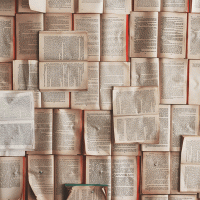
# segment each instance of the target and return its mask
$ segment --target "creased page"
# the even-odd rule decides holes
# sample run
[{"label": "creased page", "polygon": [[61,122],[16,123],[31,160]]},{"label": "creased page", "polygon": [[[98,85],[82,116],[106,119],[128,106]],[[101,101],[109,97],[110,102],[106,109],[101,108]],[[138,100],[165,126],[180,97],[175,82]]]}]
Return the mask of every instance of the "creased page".
[{"label": "creased page", "polygon": [[187,98],[187,80],[188,60],[186,59],[160,59],[160,100],[161,104],[186,104]]},{"label": "creased page", "polygon": [[74,17],[74,30],[77,31],[87,31],[88,35],[88,61],[100,61],[100,14],[75,14]]},{"label": "creased page", "polygon": [[16,6],[16,1],[14,0],[5,0],[7,1],[3,0],[0,0],[0,15],[7,16],[15,16],[15,8],[17,5]]},{"label": "creased page", "polygon": [[111,156],[86,156],[86,183],[89,184],[103,184],[108,185],[108,200],[111,200]]},{"label": "creased page", "polygon": [[130,57],[157,57],[157,48],[158,28],[158,12],[131,12],[130,17]]},{"label": "creased page", "polygon": [[141,198],[141,200],[168,200],[168,195],[142,195]]},{"label": "creased page", "polygon": [[50,92],[41,92],[41,107],[44,108],[69,108],[69,92],[63,91],[52,91]]},{"label": "creased page", "polygon": [[185,58],[186,56],[186,40],[187,20],[187,13],[160,12],[159,15],[158,42],[158,57],[161,58],[165,57],[166,58]]},{"label": "creased page", "polygon": [[200,79],[199,81],[200,73],[200,60],[189,60],[189,104],[193,104],[200,105],[200,98],[199,100],[200,92]]},{"label": "creased page", "polygon": [[136,157],[132,156],[113,156],[112,159],[112,199],[115,200],[130,200],[137,199],[137,162]]},{"label": "creased page", "polygon": [[41,12],[45,13],[46,11],[46,0],[29,0],[29,5],[30,9],[34,11]]},{"label": "creased page", "polygon": [[159,98],[158,87],[114,87],[113,94],[113,115],[116,116],[137,115],[147,115],[158,114],[159,112]]},{"label": "creased page", "polygon": [[72,61],[72,60],[76,61],[87,60],[88,56],[87,43],[87,32],[81,32],[75,31],[77,32],[67,31],[40,31],[39,36],[39,44],[40,42],[39,49],[39,60],[42,61]]},{"label": "creased page", "polygon": [[130,86],[130,63],[128,62],[100,62],[100,104],[101,110],[112,110],[112,90],[113,86]]},{"label": "creased page", "polygon": [[188,12],[189,10],[189,6],[188,8],[189,2],[189,0],[175,0],[177,1],[171,0],[161,0],[161,11],[168,12]]},{"label": "creased page", "polygon": [[127,35],[128,25],[127,26],[128,20],[128,15],[118,14],[104,14],[101,17],[101,61],[105,62],[108,61],[118,62],[123,61],[128,61],[127,57],[128,55],[128,39]]},{"label": "creased page", "polygon": [[169,194],[170,192],[170,152],[144,152],[143,155],[143,160],[142,179],[142,193],[145,194]]},{"label": "creased page", "polygon": [[200,4],[199,0],[191,0],[190,2],[191,8],[191,12],[199,13],[200,11]]},{"label": "creased page", "polygon": [[73,109],[92,110],[100,110],[99,99],[99,62],[88,62],[88,89],[87,91],[83,91],[71,92],[71,108]]},{"label": "creased page", "polygon": [[54,90],[70,91],[87,90],[88,88],[88,66],[87,62],[40,62],[39,65],[39,87],[40,91],[56,91]]},{"label": "creased page", "polygon": [[54,109],[53,118],[53,154],[70,155],[74,155],[81,154],[81,150],[82,126],[82,112],[81,110],[63,109]]},{"label": "creased page", "polygon": [[0,62],[11,62],[14,58],[15,56],[13,50],[14,52],[14,44],[13,40],[14,32],[14,17],[6,17],[0,16],[0,51]]},{"label": "creased page", "polygon": [[167,199],[172,200],[197,200],[197,195],[169,195],[169,198]]},{"label": "creased page", "polygon": [[111,120],[111,112],[109,111],[85,111],[84,116],[84,133],[85,147],[85,151],[86,155],[111,155],[111,131],[112,127]]},{"label": "creased page", "polygon": [[[188,15],[189,24],[188,22],[188,59],[200,59],[200,48],[199,50],[200,43],[199,39],[200,31],[200,14],[196,14],[190,13]],[[200,7],[200,3],[199,1],[199,5]]]},{"label": "creased page", "polygon": [[16,17],[16,56],[17,60],[36,60],[38,59],[39,49],[39,35],[38,37],[39,31],[43,31],[43,14],[17,14]]},{"label": "creased page", "polygon": [[18,13],[34,13],[35,12],[36,14],[36,11],[31,10],[29,6],[29,0],[19,0],[17,1],[18,7]]},{"label": "creased page", "polygon": [[169,105],[159,105],[159,120],[160,126],[159,124],[160,129],[159,142],[158,144],[143,144],[142,147],[142,151],[170,151],[170,130],[171,112],[171,106]]},{"label": "creased page", "polygon": [[72,31],[72,14],[70,13],[48,13],[44,14],[44,31]]},{"label": "creased page", "polygon": [[134,0],[134,11],[152,11],[156,12],[155,11],[159,12],[160,10],[160,1],[162,0]]},{"label": "creased page", "polygon": [[17,200],[22,198],[23,192],[23,157],[0,157],[0,167],[1,171],[0,178],[1,181],[0,186],[0,199],[3,200]]},{"label": "creased page", "polygon": [[82,156],[55,156],[55,172],[54,170],[55,176],[55,195],[54,199],[59,200],[63,200],[64,196],[64,184],[81,184],[82,182],[82,173],[83,163],[82,165],[83,160]]},{"label": "creased page", "polygon": [[0,80],[0,90],[12,90],[12,84],[13,86],[12,81],[12,63],[0,63],[0,75],[1,73]]},{"label": "creased page", "polygon": [[52,154],[52,134],[53,116],[53,110],[51,109],[35,109],[35,131],[35,147],[34,151],[30,151],[26,153],[28,154]]},{"label": "creased page", "polygon": [[46,0],[46,12],[49,13],[74,13],[74,0]]},{"label": "creased page", "polygon": [[78,0],[78,12],[81,13],[103,13],[103,0]]},{"label": "creased page", "polygon": [[132,1],[130,0],[104,0],[104,13],[117,14],[130,14],[130,13],[132,10]]},{"label": "creased page", "polygon": [[52,155],[28,155],[28,181],[33,192],[37,200],[54,200],[54,156]]},{"label": "creased page", "polygon": [[131,86],[158,86],[159,84],[159,59],[157,58],[131,58]]},{"label": "creased page", "polygon": [[172,105],[172,120],[171,137],[170,135],[171,141],[170,140],[171,146],[171,151],[180,151],[181,149],[181,135],[198,135],[199,129],[199,106],[195,105]]}]

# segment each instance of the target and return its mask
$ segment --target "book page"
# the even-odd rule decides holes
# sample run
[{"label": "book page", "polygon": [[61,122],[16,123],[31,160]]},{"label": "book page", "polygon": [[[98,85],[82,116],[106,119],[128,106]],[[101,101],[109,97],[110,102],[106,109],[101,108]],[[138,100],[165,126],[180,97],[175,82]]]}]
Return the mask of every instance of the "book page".
[{"label": "book page", "polygon": [[83,157],[81,156],[62,156],[58,155],[60,156],[55,156],[55,168],[54,172],[55,182],[55,195],[54,199],[59,200],[63,200],[64,196],[64,184],[81,184],[82,182],[83,176],[82,178],[82,173],[83,163],[82,165],[83,159],[82,161]]},{"label": "book page", "polygon": [[187,13],[164,12],[163,12],[159,12],[158,39],[158,57],[161,58],[185,58],[186,56],[186,43],[187,17]]},{"label": "book page", "polygon": [[103,0],[78,0],[78,12],[81,13],[103,13]]},{"label": "book page", "polygon": [[160,128],[159,143],[157,144],[143,144],[142,147],[142,151],[170,151],[170,130],[171,112],[171,106],[169,105],[159,105],[159,118]]},{"label": "book page", "polygon": [[108,200],[111,200],[111,156],[86,156],[86,184],[101,184],[108,185],[108,197],[107,195]]},{"label": "book page", "polygon": [[169,195],[169,198],[167,199],[172,200],[197,200],[197,195]]},{"label": "book page", "polygon": [[81,150],[82,126],[82,112],[81,110],[63,109],[54,109],[53,114],[53,144],[52,142],[53,150],[53,154],[68,155],[74,155],[81,154]]},{"label": "book page", "polygon": [[71,108],[73,109],[92,110],[100,110],[99,99],[99,62],[88,62],[88,89],[87,91],[83,91],[71,92]]},{"label": "book page", "polygon": [[74,31],[87,31],[88,35],[88,61],[100,61],[100,14],[74,14]]},{"label": "book page", "polygon": [[38,199],[44,200],[46,199],[50,200],[54,200],[54,155],[28,155],[28,181],[33,192],[37,200]]},{"label": "book page", "polygon": [[34,104],[34,108],[41,108],[41,92],[39,91],[31,91],[33,92]]},{"label": "book page", "polygon": [[160,100],[161,104],[186,104],[187,98],[187,80],[188,60],[186,59],[160,59]]},{"label": "book page", "polygon": [[130,14],[130,13],[132,10],[132,1],[130,0],[104,0],[104,13],[117,14]]},{"label": "book page", "polygon": [[115,200],[122,200],[120,199],[132,200],[137,198],[137,157],[131,156],[113,156],[112,159],[112,199]]},{"label": "book page", "polygon": [[64,0],[46,0],[46,12],[49,13],[74,13],[74,0],[66,0],[68,1]]},{"label": "book page", "polygon": [[8,156],[9,157],[25,157],[25,153],[26,154],[24,150],[0,150],[0,157]]},{"label": "book page", "polygon": [[0,62],[11,62],[14,58],[15,57],[14,50],[14,44],[15,46],[13,39],[14,41],[14,17],[6,17],[0,16],[0,33],[1,31],[0,40]]},{"label": "book page", "polygon": [[41,12],[45,13],[46,11],[46,0],[29,0],[29,5],[30,9],[34,11]]},{"label": "book page", "polygon": [[29,0],[18,0],[18,13],[34,13],[35,12],[36,14],[36,11],[31,10],[29,4]]},{"label": "book page", "polygon": [[86,155],[111,155],[111,131],[112,127],[111,118],[111,112],[109,111],[85,111],[84,114],[84,133],[85,147],[85,151]]},{"label": "book page", "polygon": [[1,182],[0,187],[0,198],[3,200],[10,199],[14,200],[19,199],[21,199],[23,195],[23,184],[26,184],[24,183],[23,182],[23,170],[26,170],[24,169],[23,168],[23,157],[0,157],[0,167],[1,171],[0,178]]},{"label": "book page", "polygon": [[190,2],[191,8],[191,12],[199,13],[200,11],[200,2],[197,0],[192,0],[190,1],[191,3]]},{"label": "book page", "polygon": [[189,2],[189,0],[175,0],[177,1],[169,0],[161,0],[161,11],[168,12],[188,12],[189,10],[189,6],[188,8]]},{"label": "book page", "polygon": [[171,146],[171,151],[180,151],[181,143],[181,135],[198,135],[199,129],[199,106],[195,105],[172,105],[172,119],[171,138],[171,142],[170,140]]},{"label": "book page", "polygon": [[168,195],[142,195],[141,198],[141,200],[168,200]]},{"label": "book page", "polygon": [[12,84],[13,86],[12,79],[12,63],[0,63],[0,75],[1,73],[0,80],[0,90],[12,90]]},{"label": "book page", "polygon": [[44,14],[44,31],[72,31],[72,14],[68,13],[48,13]]},{"label": "book page", "polygon": [[143,155],[143,159],[142,178],[142,193],[145,194],[169,194],[170,192],[170,152],[144,152]]},{"label": "book page", "polygon": [[7,1],[3,0],[0,0],[0,15],[7,16],[15,16],[15,13],[16,1],[12,0],[5,0]]},{"label": "book page", "polygon": [[38,60],[39,48],[39,36],[38,38],[39,31],[43,31],[43,14],[16,14],[16,56],[17,60]]},{"label": "book page", "polygon": [[128,143],[153,144],[157,144],[159,140],[159,116],[157,115],[145,115],[143,116],[130,116],[114,117],[113,121],[114,125],[114,131],[115,143]]},{"label": "book page", "polygon": [[38,61],[36,60],[14,60],[13,63],[13,90],[31,90],[38,91],[39,89],[39,70]]},{"label": "book page", "polygon": [[128,62],[100,62],[100,106],[101,110],[112,110],[112,90],[113,86],[130,86],[130,63]]},{"label": "book page", "polygon": [[40,31],[39,36],[39,41],[40,45],[39,46],[39,61],[72,61],[72,60],[76,61],[87,60],[88,55],[87,52],[87,32],[82,32],[62,31]]},{"label": "book page", "polygon": [[30,151],[26,153],[28,154],[52,154],[52,138],[53,132],[52,134],[53,118],[53,110],[51,109],[35,109],[34,113],[35,117],[34,121],[35,125],[35,147],[34,151]]},{"label": "book page", "polygon": [[131,86],[158,86],[159,84],[159,59],[157,58],[131,58]]},{"label": "book page", "polygon": [[[130,57],[157,57],[157,49],[158,29],[158,12],[131,12],[130,17]],[[142,0],[142,2],[146,2],[144,1]]]},{"label": "book page", "polygon": [[[200,29],[199,30],[200,24],[200,14],[189,13],[188,16],[189,23],[188,24],[188,59],[200,59],[200,52],[199,47],[200,43],[199,39]],[[200,7],[200,2],[198,2],[198,3]]]},{"label": "book page", "polygon": [[57,90],[70,91],[87,90],[88,86],[88,67],[87,62],[40,62],[39,65],[39,87],[40,91],[53,91]]},{"label": "book page", "polygon": [[134,0],[134,11],[155,11],[153,12],[158,11],[159,13],[160,9],[160,0]]},{"label": "book page", "polygon": [[199,79],[200,73],[200,60],[189,60],[189,101],[188,99],[189,103],[189,104],[193,104],[200,105],[199,94],[200,96],[200,83]]},{"label": "book page", "polygon": [[113,94],[113,115],[116,116],[137,115],[149,115],[158,114],[159,112],[159,98],[158,87],[114,87]]},{"label": "book page", "polygon": [[127,57],[128,55],[128,39],[127,35],[128,25],[128,15],[118,14],[104,14],[102,15],[101,16],[101,44],[100,49],[101,47],[101,54],[100,52],[101,57],[101,61],[105,62],[108,61],[118,62],[123,61],[128,61]]},{"label": "book page", "polygon": [[69,92],[63,91],[52,91],[50,92],[41,92],[41,107],[44,108],[69,108]]}]

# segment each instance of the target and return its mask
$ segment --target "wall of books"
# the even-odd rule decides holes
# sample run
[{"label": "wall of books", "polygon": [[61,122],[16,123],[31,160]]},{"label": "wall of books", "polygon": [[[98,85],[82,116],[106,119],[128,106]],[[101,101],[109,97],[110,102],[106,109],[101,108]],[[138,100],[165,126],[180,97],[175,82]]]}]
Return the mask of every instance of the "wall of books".
[{"label": "wall of books", "polygon": [[[200,145],[199,126],[200,84],[200,0],[194,0],[9,0],[0,0],[0,200],[188,200],[197,200],[200,192]],[[68,197],[65,189],[70,186],[68,190]]]}]

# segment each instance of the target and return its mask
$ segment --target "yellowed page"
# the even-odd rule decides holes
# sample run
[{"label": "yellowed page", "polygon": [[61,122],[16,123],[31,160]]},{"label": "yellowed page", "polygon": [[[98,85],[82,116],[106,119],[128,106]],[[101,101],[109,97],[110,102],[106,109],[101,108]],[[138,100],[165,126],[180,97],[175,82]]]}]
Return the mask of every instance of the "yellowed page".
[{"label": "yellowed page", "polygon": [[142,195],[141,198],[141,200],[168,200],[168,195]]},{"label": "yellowed page", "polygon": [[33,91],[34,104],[34,108],[41,108],[41,92],[39,91]]},{"label": "yellowed page", "polygon": [[142,177],[142,193],[145,194],[170,194],[170,152],[144,152],[143,155],[143,160]]},{"label": "yellowed page", "polygon": [[29,6],[29,0],[18,0],[18,13],[33,13],[36,11],[32,11]]},{"label": "yellowed page", "polygon": [[16,14],[16,56],[17,60],[38,60],[39,48],[39,40],[38,36],[39,32],[43,30],[43,14]]},{"label": "yellowed page", "polygon": [[69,92],[63,91],[52,91],[50,92],[41,92],[41,107],[44,108],[69,108]]},{"label": "yellowed page", "polygon": [[52,91],[59,90],[68,91],[72,91],[87,90],[88,88],[88,67],[87,62],[40,62],[39,65],[39,87],[40,91]]},{"label": "yellowed page", "polygon": [[187,22],[187,13],[164,12],[163,12],[159,12],[158,39],[158,57],[161,58],[185,58],[186,56],[186,42]]},{"label": "yellowed page", "polygon": [[28,155],[28,181],[33,192],[36,198],[37,199],[44,200],[48,199],[49,200],[54,200],[54,155]]},{"label": "yellowed page", "polygon": [[162,0],[134,0],[134,11],[152,11],[156,12],[155,11],[159,12],[160,10],[160,1]]},{"label": "yellowed page", "polygon": [[101,184],[108,185],[108,200],[111,200],[111,156],[86,156],[86,184]]},{"label": "yellowed page", "polygon": [[118,62],[123,61],[123,62],[127,61],[127,53],[128,55],[127,48],[128,43],[127,45],[126,31],[128,27],[126,26],[127,22],[127,15],[119,14],[105,14],[101,15],[101,44],[100,49],[101,47],[101,54],[100,52],[101,57],[101,61],[105,62],[107,61]]},{"label": "yellowed page", "polygon": [[59,200],[63,200],[64,196],[64,184],[81,184],[82,182],[82,178],[83,160],[82,156],[55,156],[54,176],[55,178],[55,194],[54,199]]},{"label": "yellowed page", "polygon": [[157,57],[157,50],[158,30],[158,12],[131,12],[130,17],[130,57]]},{"label": "yellowed page", "polygon": [[200,12],[200,2],[197,0],[191,0],[190,2],[191,8],[191,12],[198,13]]},{"label": "yellowed page", "polygon": [[35,114],[34,112],[35,118],[35,122],[34,120],[35,126],[35,147],[34,151],[28,151],[27,154],[52,154],[52,138],[53,132],[52,134],[53,118],[53,110],[51,109],[35,109]]},{"label": "yellowed page", "polygon": [[161,0],[161,11],[168,12],[188,12],[189,8],[188,9],[189,1],[190,0],[179,0],[175,1],[167,0]]},{"label": "yellowed page", "polygon": [[14,157],[25,157],[25,151],[23,150],[0,150],[0,155],[1,157],[5,156]]},{"label": "yellowed page", "polygon": [[74,30],[77,31],[87,31],[88,35],[88,61],[100,61],[100,14],[75,14],[74,17]]},{"label": "yellowed page", "polygon": [[130,86],[130,63],[128,62],[100,62],[100,104],[101,110],[112,110],[112,90],[113,86]]},{"label": "yellowed page", "polygon": [[81,13],[103,13],[103,0],[78,0],[78,12]]},{"label": "yellowed page", "polygon": [[46,11],[49,13],[74,13],[74,0],[69,0],[65,1],[67,0],[62,1],[58,0],[46,0]]},{"label": "yellowed page", "polygon": [[171,106],[169,105],[159,105],[159,118],[160,128],[159,143],[157,144],[143,144],[142,147],[142,151],[170,151],[170,132],[171,114]]},{"label": "yellowed page", "polygon": [[169,195],[169,198],[167,199],[172,200],[197,200],[197,195]]},{"label": "yellowed page", "polygon": [[88,90],[86,91],[71,92],[71,108],[73,109],[92,110],[100,110],[99,99],[99,62],[88,62]]},{"label": "yellowed page", "polygon": [[157,58],[131,58],[131,86],[158,86],[159,84],[159,59]]},{"label": "yellowed page", "polygon": [[112,126],[111,119],[111,112],[109,111],[85,111],[84,114],[84,133],[85,147],[85,151],[86,155],[111,155],[111,132]]},{"label": "yellowed page", "polygon": [[0,157],[0,163],[1,173],[0,177],[1,181],[0,188],[0,198],[3,200],[17,200],[22,198],[23,192],[23,157]]},{"label": "yellowed page", "polygon": [[47,31],[72,31],[72,14],[70,13],[47,13],[45,14],[44,15],[44,30]]},{"label": "yellowed page", "polygon": [[112,156],[112,199],[115,200],[122,200],[122,199],[126,200],[130,200],[137,199],[137,157],[133,156]]},{"label": "yellowed page", "polygon": [[13,42],[14,32],[14,17],[6,17],[0,16],[0,25],[1,23],[0,30],[1,33],[0,38],[0,47],[1,45],[0,54],[0,62],[11,62],[14,58],[14,46]]},{"label": "yellowed page", "polygon": [[18,6],[14,4],[16,4],[16,1],[14,0],[5,0],[7,1],[3,0],[0,0],[0,15],[7,16],[15,16],[15,6]]},{"label": "yellowed page", "polygon": [[171,151],[180,151],[181,149],[181,136],[184,135],[198,135],[199,131],[199,106],[195,105],[172,105],[172,120],[171,137],[170,135],[171,141],[170,140],[171,146]]},{"label": "yellowed page", "polygon": [[188,64],[188,60],[186,59],[160,59],[160,103],[163,104],[186,104],[187,100],[187,78]]},{"label": "yellowed page", "polygon": [[12,84],[13,86],[12,79],[12,63],[0,63],[0,75],[1,73],[0,80],[0,90],[12,90]]},{"label": "yellowed page", "polygon": [[53,149],[53,154],[66,155],[76,155],[81,154],[81,150],[82,128],[82,112],[81,110],[63,109],[54,109],[53,114],[53,137],[52,141],[54,142],[52,143]]},{"label": "yellowed page", "polygon": [[46,11],[46,0],[29,0],[29,5],[30,9],[34,11],[41,12],[45,13]]}]

